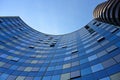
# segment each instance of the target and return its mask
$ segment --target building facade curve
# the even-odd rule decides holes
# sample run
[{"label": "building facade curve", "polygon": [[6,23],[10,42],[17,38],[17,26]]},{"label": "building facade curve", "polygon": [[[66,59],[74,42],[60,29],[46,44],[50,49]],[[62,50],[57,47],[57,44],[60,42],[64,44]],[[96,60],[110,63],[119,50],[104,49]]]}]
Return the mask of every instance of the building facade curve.
[{"label": "building facade curve", "polygon": [[[87,24],[87,25],[76,31],[68,34],[62,35],[51,35],[42,33],[35,30],[30,27],[22,21],[20,17],[0,17],[0,80],[120,80],[120,30],[119,25],[116,25],[108,23],[94,19]],[[95,10],[95,16],[98,16],[97,13],[102,13],[100,12],[104,10],[101,10],[100,7],[96,8],[97,12]],[[104,20],[104,16],[101,16],[101,20],[103,18]]]}]

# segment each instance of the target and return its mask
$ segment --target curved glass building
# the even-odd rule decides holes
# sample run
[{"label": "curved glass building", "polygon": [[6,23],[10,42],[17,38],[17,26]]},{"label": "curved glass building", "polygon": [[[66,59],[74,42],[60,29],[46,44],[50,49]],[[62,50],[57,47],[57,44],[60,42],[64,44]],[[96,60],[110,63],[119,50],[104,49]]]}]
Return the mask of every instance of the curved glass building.
[{"label": "curved glass building", "polygon": [[[42,33],[35,30],[30,27],[26,24],[18,17],[0,17],[0,80],[120,80],[120,35],[119,22],[120,17],[118,14],[118,18],[108,18],[110,17],[105,18],[100,15],[98,15],[107,11],[107,10],[103,11],[102,8],[104,8],[105,4],[104,5],[96,8],[94,12],[95,19],[90,22],[84,27],[74,32],[68,34],[62,35],[51,35]],[[109,1],[113,1],[112,5],[113,3],[117,1],[119,8],[115,8],[116,12],[117,15],[120,9],[120,1],[118,0],[109,0],[108,2],[109,4]],[[97,9],[99,12],[99,8],[102,12],[101,13],[96,11]],[[116,22],[115,20],[117,19],[117,23],[113,23]],[[113,20],[114,22],[110,22]]]}]

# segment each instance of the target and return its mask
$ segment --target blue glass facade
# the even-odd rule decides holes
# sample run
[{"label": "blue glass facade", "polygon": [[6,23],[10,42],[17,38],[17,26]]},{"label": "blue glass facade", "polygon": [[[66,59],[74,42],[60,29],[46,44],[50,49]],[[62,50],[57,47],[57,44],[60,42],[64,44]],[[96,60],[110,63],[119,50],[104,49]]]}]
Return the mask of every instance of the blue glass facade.
[{"label": "blue glass facade", "polygon": [[1,21],[0,26],[0,80],[119,80],[120,76],[120,41],[120,29],[116,26],[98,21],[97,20],[93,20],[88,24],[84,27],[72,33],[63,35],[49,35],[41,33],[31,28],[27,25],[18,17],[1,17],[0,20]]},{"label": "blue glass facade", "polygon": [[119,26],[117,26],[94,19],[84,27],[74,32],[68,34],[62,35],[51,35],[42,33],[35,30],[30,27],[26,24],[18,17],[0,17],[0,80],[120,80],[120,31]]}]

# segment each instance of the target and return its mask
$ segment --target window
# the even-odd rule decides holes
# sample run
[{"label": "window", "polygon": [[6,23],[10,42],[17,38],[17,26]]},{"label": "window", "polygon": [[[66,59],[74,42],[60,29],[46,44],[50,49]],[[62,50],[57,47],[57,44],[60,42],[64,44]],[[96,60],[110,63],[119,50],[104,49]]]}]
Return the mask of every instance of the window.
[{"label": "window", "polygon": [[98,57],[95,55],[93,55],[87,58],[89,59],[87,60],[91,61],[96,59]]},{"label": "window", "polygon": [[99,26],[103,23],[97,23],[96,26]]},{"label": "window", "polygon": [[62,69],[62,65],[58,65],[60,66],[56,66],[55,69],[56,70]]},{"label": "window", "polygon": [[19,61],[19,58],[15,57],[11,60],[16,62]]},{"label": "window", "polygon": [[113,80],[119,80],[120,78],[120,72],[118,73],[117,73],[113,75],[110,76],[110,79]]},{"label": "window", "polygon": [[32,67],[26,67],[24,71],[31,71],[32,69]]},{"label": "window", "polygon": [[18,29],[21,31],[23,31],[23,29],[21,28]]},{"label": "window", "polygon": [[93,51],[93,49],[90,49],[86,51],[87,54]]},{"label": "window", "polygon": [[100,64],[98,64],[91,67],[91,68],[93,72],[95,72],[99,71],[103,69],[103,66]]},{"label": "window", "polygon": [[53,77],[52,75],[52,80],[60,80],[60,75],[54,75]]},{"label": "window", "polygon": [[78,50],[76,49],[72,51],[72,54],[74,54],[78,52]]},{"label": "window", "polygon": [[87,25],[85,27],[88,31],[90,34],[94,33],[95,31]]},{"label": "window", "polygon": [[11,75],[6,79],[9,80],[15,80],[16,78],[16,76]]},{"label": "window", "polygon": [[72,62],[72,66],[78,66],[79,65],[79,61],[75,61],[77,62]]},{"label": "window", "polygon": [[0,20],[0,23],[2,23],[2,20]]},{"label": "window", "polygon": [[103,37],[101,37],[97,39],[97,42],[101,42],[106,39]]},{"label": "window", "polygon": [[107,52],[106,51],[102,51],[98,53],[97,56],[100,57],[101,57],[107,54]]},{"label": "window", "polygon": [[81,60],[80,59],[80,64],[82,64],[88,62],[88,59],[86,58]]},{"label": "window", "polygon": [[115,28],[113,29],[109,32],[114,33],[120,29],[117,28]]},{"label": "window", "polygon": [[71,64],[69,62],[68,64],[64,64],[63,67],[63,69],[71,67]]},{"label": "window", "polygon": [[34,49],[34,46],[29,46],[30,49]]},{"label": "window", "polygon": [[0,56],[1,58],[5,58],[9,55],[3,54],[1,55]]},{"label": "window", "polygon": [[41,80],[51,80],[51,76],[47,76],[43,77],[43,79]]},{"label": "window", "polygon": [[19,39],[15,36],[14,36],[11,38],[17,39]]},{"label": "window", "polygon": [[34,67],[33,66],[32,71],[39,71],[40,68]]},{"label": "window", "polygon": [[108,59],[110,60],[105,61],[102,63],[104,67],[105,68],[109,67],[117,63],[112,59]]},{"label": "window", "polygon": [[120,36],[120,32],[119,32],[115,35]]},{"label": "window", "polygon": [[[61,80],[66,80],[70,79],[70,73],[66,73],[61,75]],[[47,80],[47,79],[46,78],[46,80]]]},{"label": "window", "polygon": [[5,47],[1,45],[0,44],[0,49],[4,49]]},{"label": "window", "polygon": [[120,60],[120,54],[116,56],[114,58],[119,64]]},{"label": "window", "polygon": [[26,78],[23,76],[19,76],[15,79],[18,80],[24,80]]},{"label": "window", "polygon": [[22,66],[17,69],[18,70],[22,71],[26,68],[24,67],[22,67]]},{"label": "window", "polygon": [[35,64],[39,61],[35,60],[34,60],[30,63]]},{"label": "window", "polygon": [[88,68],[82,69],[81,72],[82,77],[83,76],[91,73],[92,71],[90,67]]},{"label": "window", "polygon": [[4,62],[0,62],[0,67],[2,67],[5,63]]},{"label": "window", "polygon": [[9,75],[4,73],[0,76],[0,79],[2,80],[6,80]]},{"label": "window", "polygon": [[79,57],[78,56],[78,54],[74,55],[72,55],[72,59],[75,58]]},{"label": "window", "polygon": [[48,66],[47,71],[51,71],[54,70],[54,67],[49,67]]},{"label": "window", "polygon": [[118,42],[117,41],[116,46],[120,47],[120,42]]},{"label": "window", "polygon": [[62,48],[67,48],[67,46],[62,46]]},{"label": "window", "polygon": [[70,57],[66,57],[65,56],[64,61],[69,60],[72,58]]},{"label": "window", "polygon": [[34,58],[38,56],[35,55],[30,55],[30,58]]},{"label": "window", "polygon": [[95,25],[97,22],[96,21],[92,24]]},{"label": "window", "polygon": [[41,80],[41,77],[35,77],[34,80]]},{"label": "window", "polygon": [[114,46],[111,46],[105,50],[109,51],[107,52],[111,52],[117,49],[117,47],[113,45]]},{"label": "window", "polygon": [[101,79],[99,80],[110,80],[110,78],[108,77],[106,77]]},{"label": "window", "polygon": [[107,40],[105,40],[99,44],[103,45],[101,46],[103,46],[109,43],[109,41]]},{"label": "window", "polygon": [[69,79],[74,79],[80,77],[80,71],[73,71],[75,72],[71,72],[71,78]]},{"label": "window", "polygon": [[33,80],[33,77],[26,77],[25,80]]},{"label": "window", "polygon": [[51,44],[50,47],[54,47],[55,45],[56,44]]}]

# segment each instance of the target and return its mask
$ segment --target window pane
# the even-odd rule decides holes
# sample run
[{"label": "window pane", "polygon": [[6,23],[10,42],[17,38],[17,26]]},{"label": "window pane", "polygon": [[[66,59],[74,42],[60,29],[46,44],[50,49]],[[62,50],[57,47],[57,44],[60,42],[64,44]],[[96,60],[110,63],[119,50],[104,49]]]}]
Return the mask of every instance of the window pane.
[{"label": "window pane", "polygon": [[95,65],[91,67],[93,72],[95,72],[103,69],[103,66],[100,64],[96,64],[98,65]]},{"label": "window pane", "polygon": [[104,67],[105,68],[109,67],[117,63],[112,59],[110,59],[102,63]]},{"label": "window pane", "polygon": [[106,55],[108,53],[106,51],[102,51],[98,53],[97,56],[100,57]]},{"label": "window pane", "polygon": [[120,54],[116,56],[113,58],[118,62],[120,62]]},{"label": "window pane", "polygon": [[52,77],[52,80],[60,80],[60,75],[56,75]]},{"label": "window pane", "polygon": [[110,47],[106,49],[108,52],[111,52],[115,50],[116,48],[117,50],[117,47],[113,45],[113,46]]},{"label": "window pane", "polygon": [[111,80],[119,80],[120,78],[120,73],[116,73],[116,74],[110,76]]},{"label": "window pane", "polygon": [[110,80],[110,78],[108,77],[106,77],[101,79],[99,80]]},{"label": "window pane", "polygon": [[87,58],[89,59],[87,60],[91,61],[97,58],[97,56],[95,55],[93,55]]},{"label": "window pane", "polygon": [[66,80],[70,79],[70,73],[65,73],[67,74],[62,74],[61,76],[61,80]]},{"label": "window pane", "polygon": [[63,67],[63,69],[71,67],[71,64],[69,62],[68,64],[64,64]]},{"label": "window pane", "polygon": [[71,78],[80,77],[80,71],[73,71],[75,72],[71,72]]},{"label": "window pane", "polygon": [[88,68],[86,68],[81,70],[81,74],[82,76],[85,75],[90,74],[92,71],[90,67]]},{"label": "window pane", "polygon": [[79,65],[79,61],[75,61],[77,62],[72,62],[72,66],[76,66]]}]

